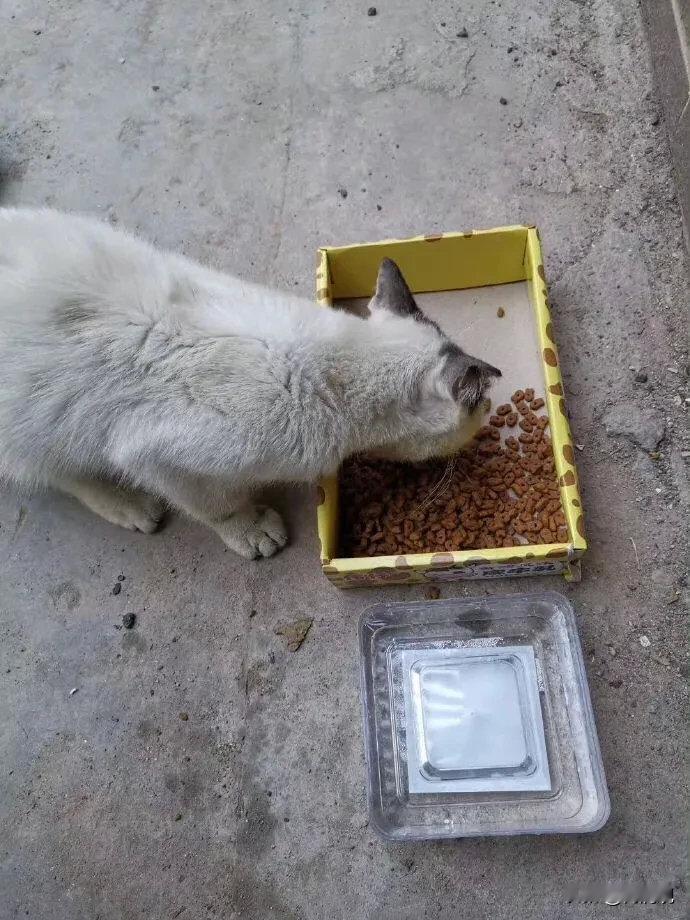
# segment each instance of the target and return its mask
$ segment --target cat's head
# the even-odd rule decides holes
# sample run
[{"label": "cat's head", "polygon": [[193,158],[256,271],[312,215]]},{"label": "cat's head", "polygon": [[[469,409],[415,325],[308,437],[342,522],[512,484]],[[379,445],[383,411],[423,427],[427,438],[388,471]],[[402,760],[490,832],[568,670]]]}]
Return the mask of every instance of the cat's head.
[{"label": "cat's head", "polygon": [[[479,428],[486,393],[494,378],[501,376],[501,371],[482,360],[465,353],[460,346],[450,340],[436,323],[420,310],[396,262],[384,258],[379,270],[376,291],[369,304],[369,310],[373,321],[382,323],[381,338],[386,339],[386,324],[397,338],[403,332],[415,346],[415,360],[411,362],[410,384],[396,408],[396,427],[405,433],[393,443],[380,446],[373,453],[377,456],[395,460],[419,461],[432,457],[448,456],[456,452],[471,439]],[[401,326],[401,319],[410,326]]]}]

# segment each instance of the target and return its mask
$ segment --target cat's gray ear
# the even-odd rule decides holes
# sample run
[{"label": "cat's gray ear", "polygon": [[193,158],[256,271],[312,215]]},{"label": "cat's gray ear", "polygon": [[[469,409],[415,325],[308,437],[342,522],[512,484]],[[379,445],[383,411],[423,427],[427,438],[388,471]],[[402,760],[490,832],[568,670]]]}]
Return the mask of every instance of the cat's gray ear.
[{"label": "cat's gray ear", "polygon": [[377,280],[376,291],[369,304],[369,309],[372,313],[378,310],[385,309],[398,315],[420,319],[424,318],[397,264],[389,258],[385,258],[380,265]]},{"label": "cat's gray ear", "polygon": [[470,411],[474,410],[479,404],[494,378],[502,376],[501,371],[495,367],[480,359],[466,354],[458,347],[449,343],[442,350],[442,354],[446,354],[446,364],[444,368],[444,374],[446,378],[454,399]]}]

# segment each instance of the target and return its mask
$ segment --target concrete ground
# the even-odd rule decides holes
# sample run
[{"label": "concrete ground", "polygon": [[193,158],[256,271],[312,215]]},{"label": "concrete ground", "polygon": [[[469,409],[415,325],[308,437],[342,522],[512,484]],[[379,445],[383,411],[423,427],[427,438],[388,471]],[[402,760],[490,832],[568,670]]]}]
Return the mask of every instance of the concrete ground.
[{"label": "concrete ground", "polygon": [[[684,614],[688,597],[684,560],[687,531],[687,274],[666,130],[653,87],[648,46],[636,0],[469,0],[460,6],[443,0],[380,0],[377,16],[367,16],[368,2],[136,0],[0,0],[0,90],[3,202],[85,210],[230,271],[312,295],[316,245],[521,222],[540,225],[578,457],[591,546],[580,585],[552,580],[444,585],[443,596],[557,589],[569,595],[577,611],[612,801],[611,821],[594,836],[464,840],[451,845],[383,845],[366,825],[355,622],[364,606],[382,598],[418,598],[422,588],[340,593],[319,575],[312,495],[305,490],[282,494],[293,542],[281,556],[256,566],[237,559],[207,530],[177,518],[153,538],[120,532],[60,495],[24,498],[6,490],[0,502],[0,918],[59,920],[254,918],[555,918],[608,916],[603,903],[567,905],[565,885],[679,878],[685,872],[684,744],[688,699]],[[303,615],[315,620],[299,652],[289,652],[275,627]],[[684,917],[687,897],[681,889],[663,917]],[[664,434],[657,453],[638,447],[654,429]],[[628,906],[625,917],[650,917],[650,906]],[[120,628],[127,612],[138,615],[132,631]]]}]

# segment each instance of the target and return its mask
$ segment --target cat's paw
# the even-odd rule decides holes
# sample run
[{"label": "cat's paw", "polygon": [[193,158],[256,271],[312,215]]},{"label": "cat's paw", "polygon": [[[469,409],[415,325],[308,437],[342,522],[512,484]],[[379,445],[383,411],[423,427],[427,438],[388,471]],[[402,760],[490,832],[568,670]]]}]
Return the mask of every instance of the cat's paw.
[{"label": "cat's paw", "polygon": [[133,530],[148,534],[154,533],[159,527],[165,512],[165,506],[157,500],[147,495],[135,495],[133,501],[129,501],[121,506],[119,510],[122,519],[120,526]]},{"label": "cat's paw", "polygon": [[165,512],[164,505],[156,499],[144,493],[132,492],[120,489],[107,489],[99,490],[95,488],[90,490],[88,495],[80,496],[86,505],[106,520],[125,529],[150,534],[157,530]]},{"label": "cat's paw", "polygon": [[230,517],[216,526],[216,530],[227,545],[241,556],[250,559],[266,558],[272,556],[285,546],[288,539],[285,526],[279,514],[271,508],[259,506],[236,512]]}]

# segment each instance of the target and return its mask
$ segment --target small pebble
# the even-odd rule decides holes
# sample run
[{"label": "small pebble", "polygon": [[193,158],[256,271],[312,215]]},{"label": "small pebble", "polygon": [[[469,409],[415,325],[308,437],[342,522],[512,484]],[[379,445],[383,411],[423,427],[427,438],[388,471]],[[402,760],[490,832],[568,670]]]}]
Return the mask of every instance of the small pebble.
[{"label": "small pebble", "polygon": [[119,595],[122,589],[122,585],[118,582],[113,586],[111,594],[115,595]]},{"label": "small pebble", "polygon": [[136,614],[132,613],[128,613],[122,616],[122,624],[125,629],[132,629],[136,622]]},{"label": "small pebble", "polygon": [[123,582],[125,580],[125,576],[122,574],[118,576],[118,580],[119,582]]},{"label": "small pebble", "polygon": [[160,85],[152,85],[151,89],[155,92],[159,91],[160,87]]},{"label": "small pebble", "polygon": [[651,125],[656,126],[660,123],[660,114],[656,114],[652,117],[651,121]]},{"label": "small pebble", "polygon": [[179,714],[179,718],[183,721],[188,721],[189,717],[188,713],[186,712],[180,712]]},{"label": "small pebble", "polygon": [[648,383],[648,376],[645,372],[639,371],[635,376],[635,381],[639,383]]},{"label": "small pebble", "polygon": [[368,8],[367,13],[368,17],[373,17],[377,15],[377,8],[373,6],[372,6]]},{"label": "small pebble", "polygon": [[376,206],[377,211],[381,211],[382,209],[382,205],[378,204]]},{"label": "small pebble", "polygon": [[347,190],[343,187],[339,187],[338,189],[338,193],[343,199],[347,198],[348,194]]},{"label": "small pebble", "polygon": [[69,696],[71,697],[75,695],[78,691],[78,689],[76,686],[69,691]]},{"label": "small pebble", "polygon": [[646,635],[642,635],[639,637],[639,641],[642,646],[642,647],[646,648],[650,647],[651,643],[650,639]]},{"label": "small pebble", "polygon": [[181,813],[177,813],[175,816],[174,820],[176,821],[180,821],[182,819],[182,815]]},{"label": "small pebble", "polygon": [[459,38],[467,38],[469,33],[468,33],[467,29],[463,27],[463,28],[455,34]]},{"label": "small pebble", "polygon": [[508,104],[508,100],[504,97],[500,97],[499,102],[500,104],[505,106],[506,105]]},{"label": "small pebble", "polygon": [[497,316],[498,318],[502,318],[505,316],[505,312],[504,308],[500,307],[499,307],[497,311]]},{"label": "small pebble", "polygon": [[424,593],[425,598],[429,600],[435,600],[440,598],[440,588],[437,586],[429,586]]}]

